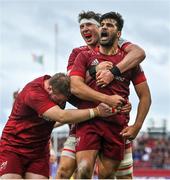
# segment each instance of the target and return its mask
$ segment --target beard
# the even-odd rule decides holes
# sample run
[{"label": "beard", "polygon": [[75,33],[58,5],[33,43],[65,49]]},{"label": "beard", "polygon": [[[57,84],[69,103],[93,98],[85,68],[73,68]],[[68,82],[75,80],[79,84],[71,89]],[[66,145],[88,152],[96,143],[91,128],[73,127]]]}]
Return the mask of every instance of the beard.
[{"label": "beard", "polygon": [[111,36],[112,37],[105,41],[100,40],[100,45],[104,47],[112,47],[115,42],[117,37],[116,34],[114,34]]}]

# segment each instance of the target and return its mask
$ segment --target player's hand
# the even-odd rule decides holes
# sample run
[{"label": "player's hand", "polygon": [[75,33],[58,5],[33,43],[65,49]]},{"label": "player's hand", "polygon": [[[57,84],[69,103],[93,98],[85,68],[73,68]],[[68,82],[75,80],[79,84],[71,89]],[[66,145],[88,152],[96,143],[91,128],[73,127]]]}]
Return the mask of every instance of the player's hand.
[{"label": "player's hand", "polygon": [[115,109],[111,107],[104,103],[100,103],[97,107],[98,112],[98,116],[103,117],[105,117],[117,114],[119,111],[120,113],[120,111],[119,107],[118,109]]},{"label": "player's hand", "polygon": [[125,114],[129,114],[130,110],[131,112],[132,106],[131,104],[128,100],[127,103],[124,105],[122,107],[120,112]]},{"label": "player's hand", "polygon": [[132,126],[125,127],[120,133],[121,136],[122,134],[123,138],[130,140],[134,140],[135,139],[137,135],[140,130],[140,128],[135,126],[136,125],[130,125]]},{"label": "player's hand", "polygon": [[106,104],[102,103],[101,103],[96,107],[98,111],[98,116],[103,117],[111,116],[112,114],[112,108]]},{"label": "player's hand", "polygon": [[111,107],[115,108],[115,109],[120,106],[121,106],[126,102],[125,99],[118,95],[114,95],[110,96],[106,96],[108,97],[106,98],[104,103],[110,106]]},{"label": "player's hand", "polygon": [[106,86],[111,82],[113,81],[114,77],[114,75],[109,71],[111,70],[101,70],[97,72],[96,75],[96,82],[97,86],[105,87]]},{"label": "player's hand", "polygon": [[113,66],[112,62],[104,61],[102,62],[96,66],[96,72],[97,72],[101,70],[111,69]]}]

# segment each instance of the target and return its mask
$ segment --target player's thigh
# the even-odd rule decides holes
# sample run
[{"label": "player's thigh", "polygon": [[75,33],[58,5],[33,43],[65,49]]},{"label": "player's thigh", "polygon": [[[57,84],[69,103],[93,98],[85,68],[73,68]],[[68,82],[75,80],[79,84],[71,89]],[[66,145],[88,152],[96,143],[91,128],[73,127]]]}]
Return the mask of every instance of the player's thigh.
[{"label": "player's thigh", "polygon": [[76,154],[77,165],[77,169],[82,168],[86,168],[93,169],[94,167],[94,166],[98,152],[98,150],[86,150],[82,151],[78,151]]},{"label": "player's thigh", "polygon": [[48,179],[48,176],[44,176],[42,175],[29,172],[28,171],[25,175],[25,179]]},{"label": "player's thigh", "polygon": [[100,157],[97,162],[98,162],[99,178],[112,178],[114,174],[112,173],[115,172],[118,167],[119,167],[120,161],[114,160],[105,156],[101,155],[100,156]]},{"label": "player's thigh", "polygon": [[22,176],[18,174],[12,173],[8,173],[10,174],[5,174],[1,176],[0,175],[0,179],[22,179]]},{"label": "player's thigh", "polygon": [[44,157],[37,159],[32,160],[29,164],[29,165],[26,170],[25,177],[29,179],[29,178],[32,179],[45,179],[46,177],[46,180],[49,176],[49,157],[50,156],[46,155]]},{"label": "player's thigh", "polygon": [[76,162],[75,158],[74,158],[67,156],[61,156],[59,166],[57,172],[57,179],[60,178],[62,177],[60,176],[64,176],[66,178],[70,178],[74,172],[76,168]]},{"label": "player's thigh", "polygon": [[61,167],[65,167],[65,169],[74,169],[76,166],[76,159],[74,158],[72,158],[68,156],[61,156],[59,164],[59,169]]},{"label": "player's thigh", "polygon": [[127,147],[129,148],[125,148],[125,154],[132,153],[132,146]]}]

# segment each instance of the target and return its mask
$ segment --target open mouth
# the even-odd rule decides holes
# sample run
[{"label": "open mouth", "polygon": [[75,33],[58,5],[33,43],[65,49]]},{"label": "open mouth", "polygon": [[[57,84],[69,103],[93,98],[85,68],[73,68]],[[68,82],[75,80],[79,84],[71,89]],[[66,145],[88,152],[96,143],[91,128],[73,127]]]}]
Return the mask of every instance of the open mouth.
[{"label": "open mouth", "polygon": [[100,37],[102,40],[106,40],[107,39],[109,35],[106,31],[102,31]]},{"label": "open mouth", "polygon": [[84,35],[84,36],[86,40],[86,41],[90,41],[92,37],[92,34],[88,33],[87,33],[85,34]]}]

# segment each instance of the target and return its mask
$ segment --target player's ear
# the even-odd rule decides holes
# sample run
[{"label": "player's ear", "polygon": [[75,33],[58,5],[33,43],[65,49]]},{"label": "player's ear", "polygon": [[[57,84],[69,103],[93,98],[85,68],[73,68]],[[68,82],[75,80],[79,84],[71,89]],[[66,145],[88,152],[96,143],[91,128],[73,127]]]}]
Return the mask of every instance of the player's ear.
[{"label": "player's ear", "polygon": [[121,34],[121,31],[118,31],[117,33],[117,37],[120,38]]},{"label": "player's ear", "polygon": [[52,86],[50,84],[47,89],[49,93],[52,93]]}]

